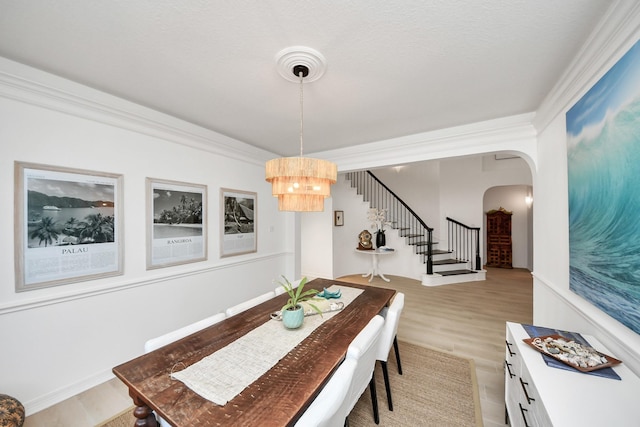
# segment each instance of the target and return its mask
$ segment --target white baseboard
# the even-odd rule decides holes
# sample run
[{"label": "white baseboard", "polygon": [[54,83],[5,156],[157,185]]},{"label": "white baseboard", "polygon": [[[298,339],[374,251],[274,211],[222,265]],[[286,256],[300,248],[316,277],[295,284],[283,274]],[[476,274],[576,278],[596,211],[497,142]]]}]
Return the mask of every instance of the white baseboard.
[{"label": "white baseboard", "polygon": [[41,411],[92,388],[101,384],[114,378],[114,376],[111,370],[107,370],[86,378],[81,381],[71,384],[65,387],[52,392],[29,401],[21,402],[24,405],[26,416],[28,416]]}]

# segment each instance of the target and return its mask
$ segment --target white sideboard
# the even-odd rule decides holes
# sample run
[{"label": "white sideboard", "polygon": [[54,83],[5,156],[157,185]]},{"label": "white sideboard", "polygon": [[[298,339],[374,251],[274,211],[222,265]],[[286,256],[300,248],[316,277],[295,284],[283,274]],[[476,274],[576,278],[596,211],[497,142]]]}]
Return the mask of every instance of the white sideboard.
[{"label": "white sideboard", "polygon": [[[593,426],[640,426],[640,379],[622,363],[613,368],[622,380],[606,378],[547,366],[541,354],[522,341],[530,337],[521,324],[506,322],[505,376],[505,403],[510,426],[530,426],[557,427],[574,426],[586,427]],[[614,357],[601,343],[591,336],[583,335],[592,347],[601,352]]]}]

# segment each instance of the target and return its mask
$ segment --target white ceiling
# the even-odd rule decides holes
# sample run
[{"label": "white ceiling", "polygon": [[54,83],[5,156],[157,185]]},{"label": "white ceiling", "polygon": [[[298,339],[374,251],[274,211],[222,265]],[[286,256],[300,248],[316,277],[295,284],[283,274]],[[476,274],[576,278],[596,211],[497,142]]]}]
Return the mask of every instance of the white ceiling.
[{"label": "white ceiling", "polygon": [[609,0],[221,0],[54,0],[0,0],[0,56],[21,62],[172,115],[281,155],[299,155],[299,87],[278,75],[274,55],[286,47],[301,45],[317,49],[327,59],[327,71],[320,80],[304,85],[304,141],[306,154],[535,111],[613,1]]}]

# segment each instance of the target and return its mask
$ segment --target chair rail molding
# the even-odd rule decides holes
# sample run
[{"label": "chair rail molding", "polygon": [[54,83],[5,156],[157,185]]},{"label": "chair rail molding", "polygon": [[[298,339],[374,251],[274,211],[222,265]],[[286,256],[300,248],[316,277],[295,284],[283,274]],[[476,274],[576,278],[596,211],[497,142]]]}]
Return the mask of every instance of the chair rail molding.
[{"label": "chair rail molding", "polygon": [[[551,285],[551,281],[547,280],[534,271],[532,275],[534,279],[534,299],[538,305],[551,305],[553,310],[567,310],[566,314],[571,315],[588,324],[591,330],[575,331],[593,335],[611,350],[615,352],[615,357],[625,362],[636,375],[640,375],[640,336],[627,328],[590,303],[568,289],[560,289],[556,286]],[[539,319],[534,305],[534,322],[543,326],[566,329],[563,325],[550,324],[553,319]],[[563,307],[553,307],[554,302],[549,303],[545,298],[536,298],[536,289],[538,285],[544,293],[557,299],[557,303]],[[563,314],[562,318],[567,319],[567,315]]]},{"label": "chair rail molding", "polygon": [[139,287],[149,286],[158,283],[195,275],[201,275],[220,270],[235,268],[245,265],[251,265],[260,262],[272,260],[280,258],[293,256],[293,253],[287,252],[281,252],[241,259],[225,260],[221,262],[201,268],[188,268],[168,274],[162,274],[159,272],[155,276],[140,278],[133,278],[125,280],[115,281],[113,277],[106,279],[108,283],[101,285],[97,285],[89,289],[85,288],[64,293],[46,296],[25,300],[17,300],[7,304],[0,305],[0,316],[21,311],[34,309],[45,306],[79,299],[88,298],[104,294],[126,290]]}]

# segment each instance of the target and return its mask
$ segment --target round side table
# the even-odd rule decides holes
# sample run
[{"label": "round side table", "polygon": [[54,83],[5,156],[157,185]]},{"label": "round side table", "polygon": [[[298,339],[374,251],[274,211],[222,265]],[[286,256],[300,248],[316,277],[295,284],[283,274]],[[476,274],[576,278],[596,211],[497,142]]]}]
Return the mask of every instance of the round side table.
[{"label": "round side table", "polygon": [[371,269],[368,274],[363,274],[362,277],[366,277],[371,276],[367,282],[372,282],[374,276],[378,276],[388,283],[391,279],[387,279],[380,270],[379,265],[379,261],[378,257],[381,255],[386,255],[396,253],[392,250],[381,250],[377,249],[373,250],[363,250],[355,249],[356,252],[370,255],[372,260],[372,265]]}]

